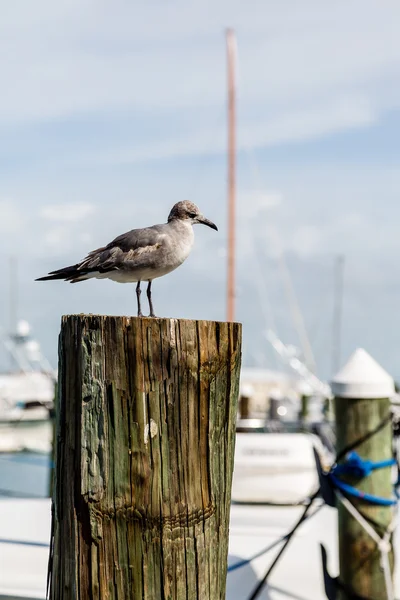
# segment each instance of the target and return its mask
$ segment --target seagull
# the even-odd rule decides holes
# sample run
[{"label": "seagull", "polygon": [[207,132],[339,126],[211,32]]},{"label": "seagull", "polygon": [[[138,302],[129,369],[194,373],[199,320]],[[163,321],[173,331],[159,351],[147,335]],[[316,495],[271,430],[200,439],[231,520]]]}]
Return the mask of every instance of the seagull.
[{"label": "seagull", "polygon": [[79,263],[51,272],[46,276],[36,279],[36,281],[42,281],[62,279],[74,283],[80,282],[91,278],[102,279],[107,278],[120,283],[137,283],[136,289],[138,317],[142,316],[140,296],[142,281],[148,281],[147,294],[150,312],[150,317],[155,317],[151,294],[152,281],[171,272],[181,265],[188,256],[193,246],[194,238],[193,225],[201,223],[217,231],[217,226],[212,222],[204,217],[196,205],[186,199],[175,204],[169,214],[167,223],[140,229],[134,229],[119,236],[106,246],[93,250]]}]

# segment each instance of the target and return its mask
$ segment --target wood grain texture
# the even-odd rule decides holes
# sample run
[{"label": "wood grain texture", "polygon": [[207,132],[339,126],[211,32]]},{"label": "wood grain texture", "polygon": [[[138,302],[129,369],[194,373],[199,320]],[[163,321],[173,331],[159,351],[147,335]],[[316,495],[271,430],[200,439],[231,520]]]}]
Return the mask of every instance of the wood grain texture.
[{"label": "wood grain texture", "polygon": [[[353,516],[339,503],[339,548],[340,578],[342,582],[360,596],[376,600],[383,600],[387,599],[384,577],[380,561],[380,553],[375,542]],[[337,429],[337,448],[338,452],[352,444],[377,427],[390,413],[390,399],[357,399],[335,398],[335,406]],[[361,457],[375,462],[392,457],[392,426],[390,421],[372,437],[354,449]],[[369,476],[362,479],[346,478],[348,482],[363,492],[386,498],[393,498],[393,487],[390,467],[373,471]],[[394,512],[393,507],[374,505],[352,497],[351,502],[369,521],[381,537],[391,522]],[[390,554],[390,563],[393,571],[394,559],[393,549]],[[344,600],[348,597],[341,591],[339,597]]]},{"label": "wood grain texture", "polygon": [[50,599],[55,600],[164,600],[222,600],[225,596],[229,517],[241,351],[241,328],[240,324],[180,320],[74,315],[63,317],[59,343],[59,403],[57,430],[56,479],[53,506],[53,534],[50,564]]}]

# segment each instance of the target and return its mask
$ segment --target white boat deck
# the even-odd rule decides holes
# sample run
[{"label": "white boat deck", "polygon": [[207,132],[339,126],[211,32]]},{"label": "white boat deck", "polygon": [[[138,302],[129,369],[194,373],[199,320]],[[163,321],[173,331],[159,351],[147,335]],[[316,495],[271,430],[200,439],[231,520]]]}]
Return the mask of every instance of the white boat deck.
[{"label": "white boat deck", "polygon": [[[49,498],[33,499],[8,498],[2,497],[0,501],[0,600],[45,600],[51,518],[51,502]],[[317,484],[311,444],[304,446],[304,436],[297,434],[289,440],[280,433],[277,438],[272,434],[254,437],[245,433],[243,439],[238,434],[233,494],[233,499],[245,501],[248,495],[271,502],[292,502],[310,495]],[[270,577],[268,585],[259,596],[259,600],[325,600],[320,545],[324,544],[327,550],[329,572],[334,578],[338,573],[337,525],[337,510],[322,505],[320,510],[300,526]],[[289,532],[304,510],[303,506],[276,506],[233,503],[231,509],[230,538],[228,563],[229,567],[258,553],[278,540]],[[280,543],[272,550],[238,569],[228,572],[226,600],[247,600],[280,549]],[[27,472],[24,476],[19,473],[16,479],[21,483],[34,473],[33,467],[27,462]],[[395,590],[400,594],[400,579],[398,569],[395,575]],[[395,548],[400,549],[400,536],[395,532]],[[43,470],[46,475],[46,462],[35,458]],[[4,487],[8,487],[6,477],[7,471],[3,468]],[[8,469],[17,469],[17,463],[11,462]],[[29,457],[22,456],[26,463]],[[315,505],[321,505],[321,499]],[[296,478],[301,472],[301,479]]]},{"label": "white boat deck", "polygon": [[[324,506],[320,511],[300,526],[271,575],[268,588],[264,588],[258,599],[290,600],[289,599],[325,600],[320,548],[320,543],[324,544],[328,551],[329,569],[332,576],[336,576],[338,571],[337,548],[337,510]],[[249,558],[289,532],[304,510],[304,507],[287,507],[232,505],[231,516],[229,558],[228,564],[231,565],[244,558]],[[277,547],[243,567],[228,573],[227,584],[227,600],[246,600],[257,584],[263,577],[283,544],[279,544]]]},{"label": "white boat deck", "polygon": [[29,499],[1,498],[0,503],[0,599],[18,598],[26,600],[46,598],[46,586],[51,520],[51,499]]},{"label": "white boat deck", "polygon": [[[48,558],[48,544],[50,536],[50,500],[0,499],[0,538],[15,543],[0,543],[0,598],[45,599]],[[323,542],[328,549],[331,574],[337,574],[336,511],[325,506],[320,512],[301,526],[271,577],[269,592],[264,591],[260,598],[321,600],[325,598],[323,587],[319,543]],[[302,507],[289,507],[285,508],[233,505],[231,513],[231,527],[229,561],[230,566],[241,559],[250,557],[289,531],[303,509]],[[262,576],[278,550],[277,548],[248,565],[228,574],[227,589],[227,600],[244,600]]]},{"label": "white boat deck", "polygon": [[[0,499],[0,538],[14,543],[0,542],[0,599],[37,599],[44,600],[46,596],[46,583],[48,559],[48,544],[50,536],[50,514],[51,504],[49,499],[30,500],[22,499]],[[324,506],[317,514],[301,525],[272,574],[268,585],[259,596],[260,600],[325,600],[319,543],[325,544],[328,552],[329,570],[332,576],[336,576],[338,571],[337,550],[337,511]],[[303,511],[303,507],[285,507],[232,505],[231,517],[229,565],[252,556],[287,533]],[[243,567],[228,573],[226,600],[246,600],[271,563],[281,545]],[[396,591],[400,593],[400,576],[396,570]],[[400,549],[400,539],[397,533],[395,546]]]}]

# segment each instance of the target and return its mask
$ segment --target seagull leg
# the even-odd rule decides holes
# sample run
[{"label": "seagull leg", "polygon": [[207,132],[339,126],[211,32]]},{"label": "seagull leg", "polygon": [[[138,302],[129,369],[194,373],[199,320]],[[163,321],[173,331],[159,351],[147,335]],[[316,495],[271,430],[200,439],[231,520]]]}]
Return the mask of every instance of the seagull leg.
[{"label": "seagull leg", "polygon": [[151,295],[151,286],[152,282],[151,279],[148,283],[147,291],[147,295],[150,309],[150,317],[155,317],[152,300]]},{"label": "seagull leg", "polygon": [[136,287],[137,304],[138,310],[137,316],[139,317],[143,316],[141,310],[141,304],[140,299],[141,291],[140,286],[141,282],[139,280]]}]

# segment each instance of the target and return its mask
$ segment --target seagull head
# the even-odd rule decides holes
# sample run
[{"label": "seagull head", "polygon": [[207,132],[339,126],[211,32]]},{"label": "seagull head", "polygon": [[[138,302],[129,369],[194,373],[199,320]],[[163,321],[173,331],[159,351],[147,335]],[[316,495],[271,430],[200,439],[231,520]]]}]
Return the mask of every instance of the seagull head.
[{"label": "seagull head", "polygon": [[215,230],[218,231],[217,226],[211,221],[203,216],[198,207],[191,201],[185,200],[186,201],[181,201],[175,204],[171,210],[168,218],[168,222],[172,221],[177,220],[187,221],[193,225],[196,224],[202,224],[206,225]]}]

